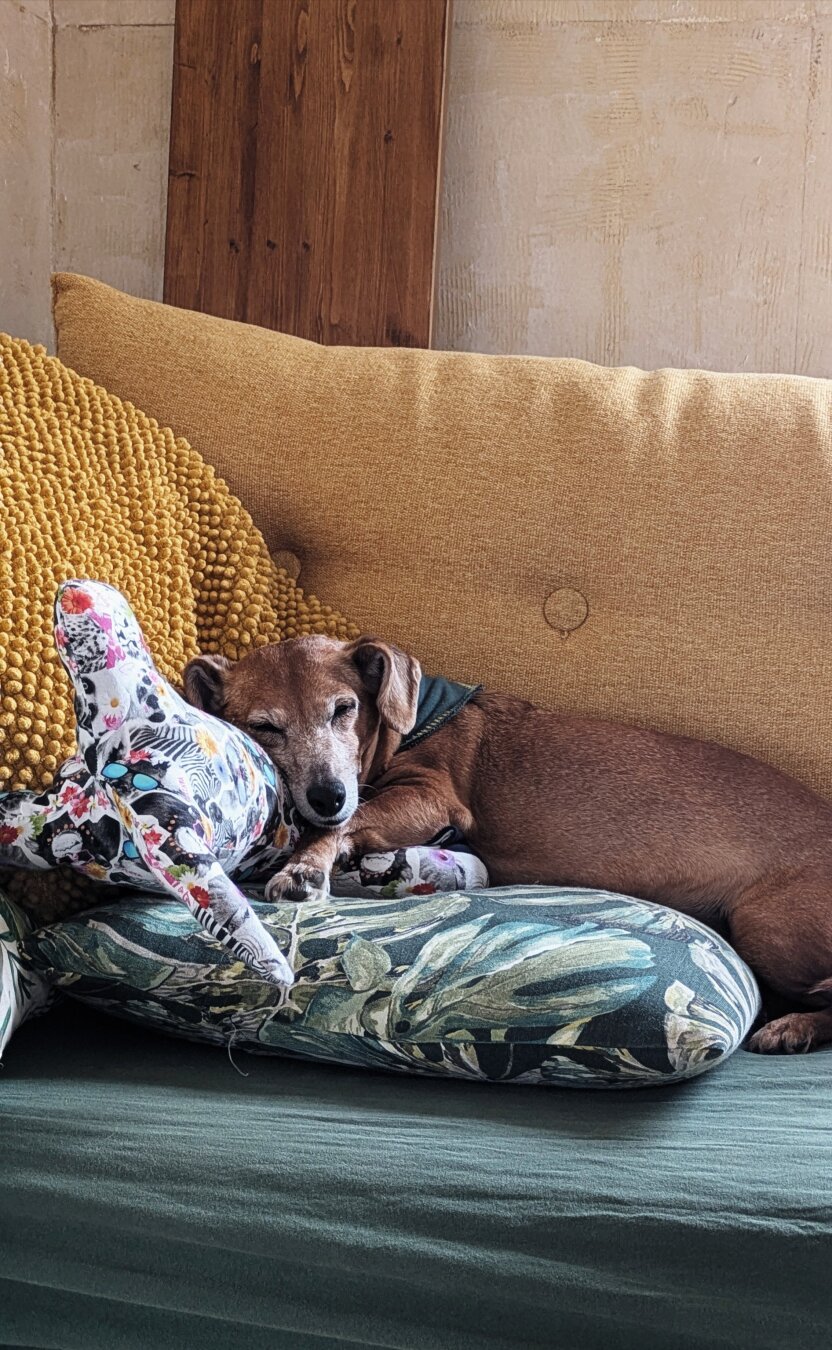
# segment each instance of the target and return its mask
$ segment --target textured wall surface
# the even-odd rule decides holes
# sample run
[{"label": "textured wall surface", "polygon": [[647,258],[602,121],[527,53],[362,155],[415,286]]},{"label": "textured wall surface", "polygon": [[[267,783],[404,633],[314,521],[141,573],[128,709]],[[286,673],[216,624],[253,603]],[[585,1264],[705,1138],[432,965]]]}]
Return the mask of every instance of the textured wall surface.
[{"label": "textured wall surface", "polygon": [[49,0],[0,0],[0,328],[41,343],[52,340],[48,281],[51,259],[51,21]]},{"label": "textured wall surface", "polygon": [[141,296],[161,299],[162,286],[173,43],[174,0],[53,0],[55,21],[55,219],[54,262],[56,269],[84,272]]},{"label": "textured wall surface", "polygon": [[161,298],[162,289],[174,8],[175,0],[0,0],[0,217],[0,329],[52,346],[49,276],[52,269],[84,271],[141,296]]},{"label": "textured wall surface", "polygon": [[[456,348],[578,356],[601,362],[832,374],[832,0],[455,0],[446,104],[446,134],[434,345]],[[50,340],[48,274],[51,266],[80,270],[142,295],[161,295],[174,0],[0,0],[0,327],[37,340]]]},{"label": "textured wall surface", "polygon": [[435,344],[454,348],[577,356],[603,363],[832,374],[832,2],[820,0],[456,0],[450,54]]}]

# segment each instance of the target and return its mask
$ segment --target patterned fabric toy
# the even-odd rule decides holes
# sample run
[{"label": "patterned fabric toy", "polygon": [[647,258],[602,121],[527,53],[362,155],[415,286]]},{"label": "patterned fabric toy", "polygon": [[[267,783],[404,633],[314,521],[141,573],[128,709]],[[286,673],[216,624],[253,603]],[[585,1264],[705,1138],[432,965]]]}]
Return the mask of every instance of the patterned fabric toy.
[{"label": "patterned fabric toy", "polygon": [[[294,978],[291,967],[233,879],[250,881],[273,874],[293,852],[303,825],[264,751],[244,733],[190,706],[157,671],[131,607],[119,592],[100,581],[72,580],[60,585],[55,602],[55,641],[74,688],[77,729],[77,753],[58,770],[54,787],[40,794],[23,791],[0,794],[0,865],[37,869],[71,866],[94,878],[112,883],[170,892],[185,903],[203,928],[267,981],[289,986]],[[386,895],[488,883],[482,865],[471,856],[442,850],[412,849],[363,861],[344,881],[349,890],[371,878]]]}]

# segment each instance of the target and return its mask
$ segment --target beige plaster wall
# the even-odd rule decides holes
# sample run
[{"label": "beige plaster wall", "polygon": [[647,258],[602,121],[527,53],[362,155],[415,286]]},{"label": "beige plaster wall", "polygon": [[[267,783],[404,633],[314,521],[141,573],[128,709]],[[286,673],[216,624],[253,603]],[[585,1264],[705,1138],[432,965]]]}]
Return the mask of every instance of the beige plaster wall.
[{"label": "beige plaster wall", "polygon": [[0,329],[52,345],[49,275],[55,269],[83,271],[142,296],[161,297],[175,0],[0,0],[0,265]]},{"label": "beige plaster wall", "polygon": [[435,342],[440,347],[577,356],[603,363],[832,374],[832,3],[814,0],[455,0],[448,78],[444,188],[442,197]]},{"label": "beige plaster wall", "polygon": [[[436,296],[436,347],[574,355],[601,362],[832,373],[832,0],[454,0],[447,92],[446,141]],[[161,296],[174,0],[0,0],[0,328],[50,342],[48,274],[53,267],[82,270],[142,295]]]},{"label": "beige plaster wall", "polygon": [[0,0],[0,329],[41,342],[52,340],[48,297],[48,270],[51,258],[51,19],[48,2]]}]

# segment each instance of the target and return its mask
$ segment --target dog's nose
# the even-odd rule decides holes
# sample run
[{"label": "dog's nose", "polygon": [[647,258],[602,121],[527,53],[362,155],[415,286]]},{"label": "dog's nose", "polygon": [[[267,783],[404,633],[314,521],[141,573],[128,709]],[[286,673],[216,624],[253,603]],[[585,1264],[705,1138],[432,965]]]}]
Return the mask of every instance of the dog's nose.
[{"label": "dog's nose", "polygon": [[342,808],[346,799],[346,786],[339,780],[333,779],[316,783],[308,789],[306,794],[308,802],[313,811],[321,818],[329,818],[336,815]]}]

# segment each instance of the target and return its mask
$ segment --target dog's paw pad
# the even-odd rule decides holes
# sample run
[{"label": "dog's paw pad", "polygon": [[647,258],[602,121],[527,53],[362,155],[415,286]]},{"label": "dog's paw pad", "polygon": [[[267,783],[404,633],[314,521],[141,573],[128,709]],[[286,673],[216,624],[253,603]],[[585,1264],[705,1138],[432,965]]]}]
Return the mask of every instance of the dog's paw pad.
[{"label": "dog's paw pad", "polygon": [[757,1054],[792,1054],[809,1053],[815,1044],[816,1034],[814,1020],[811,1013],[793,1013],[776,1019],[762,1027],[752,1035],[747,1044],[747,1049]]},{"label": "dog's paw pad", "polygon": [[265,888],[266,899],[272,903],[299,903],[315,899],[324,899],[328,893],[327,877],[322,869],[308,867],[301,864],[289,864],[271,878]]}]

